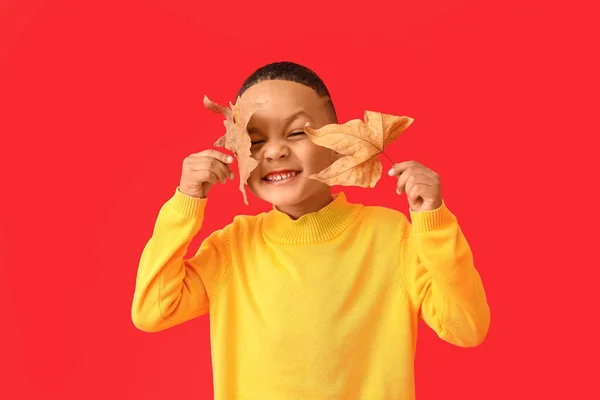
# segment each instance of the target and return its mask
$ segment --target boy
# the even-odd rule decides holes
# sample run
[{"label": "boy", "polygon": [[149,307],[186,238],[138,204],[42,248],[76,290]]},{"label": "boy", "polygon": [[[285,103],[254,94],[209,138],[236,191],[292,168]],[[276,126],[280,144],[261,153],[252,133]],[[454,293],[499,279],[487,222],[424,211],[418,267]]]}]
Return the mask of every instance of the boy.
[{"label": "boy", "polygon": [[414,399],[414,360],[419,317],[445,341],[463,347],[476,346],[484,340],[491,319],[481,279],[474,267],[471,251],[455,218],[442,199],[438,174],[416,162],[396,164],[389,173],[398,177],[396,192],[407,195],[412,223],[399,211],[347,202],[344,192],[332,195],[329,186],[305,177],[323,170],[335,160],[335,152],[313,144],[302,130],[307,121],[314,129],[338,121],[327,88],[314,72],[295,63],[272,63],[255,71],[246,81],[238,94],[248,101],[267,101],[266,106],[253,115],[247,127],[252,141],[251,155],[259,162],[247,182],[252,194],[274,205],[271,211],[254,216],[236,216],[231,224],[209,235],[191,259],[183,259],[189,243],[202,227],[211,185],[233,178],[230,156],[209,149],[185,158],[180,183],[173,196],[160,210],[153,233],[141,256],[131,314],[136,327],[147,332],[159,331],[205,314],[210,314],[215,400],[258,399],[369,399]]}]

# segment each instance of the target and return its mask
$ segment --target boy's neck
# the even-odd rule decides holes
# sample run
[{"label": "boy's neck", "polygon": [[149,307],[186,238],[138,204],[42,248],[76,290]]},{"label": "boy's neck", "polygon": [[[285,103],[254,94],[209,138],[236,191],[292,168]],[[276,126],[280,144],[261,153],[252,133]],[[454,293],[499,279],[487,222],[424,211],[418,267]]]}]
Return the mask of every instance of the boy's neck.
[{"label": "boy's neck", "polygon": [[333,197],[330,191],[319,192],[307,198],[303,201],[297,204],[288,206],[276,206],[277,210],[288,215],[291,219],[296,220],[306,214],[318,211],[333,201]]}]

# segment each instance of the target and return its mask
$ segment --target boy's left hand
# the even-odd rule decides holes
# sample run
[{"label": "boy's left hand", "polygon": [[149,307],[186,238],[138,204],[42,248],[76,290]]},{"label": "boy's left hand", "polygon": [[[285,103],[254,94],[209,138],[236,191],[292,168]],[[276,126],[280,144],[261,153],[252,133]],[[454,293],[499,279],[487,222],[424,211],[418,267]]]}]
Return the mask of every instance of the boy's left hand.
[{"label": "boy's left hand", "polygon": [[396,189],[397,194],[406,193],[411,210],[415,212],[435,210],[442,205],[442,200],[440,178],[438,174],[430,169],[415,161],[408,161],[395,164],[389,172],[389,176],[397,176],[398,178]]}]

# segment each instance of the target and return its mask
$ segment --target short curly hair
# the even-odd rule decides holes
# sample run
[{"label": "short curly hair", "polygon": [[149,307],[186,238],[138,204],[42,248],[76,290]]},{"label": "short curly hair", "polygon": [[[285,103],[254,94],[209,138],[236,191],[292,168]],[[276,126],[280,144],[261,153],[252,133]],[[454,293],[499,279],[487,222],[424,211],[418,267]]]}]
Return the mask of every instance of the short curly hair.
[{"label": "short curly hair", "polygon": [[289,61],[280,61],[267,64],[254,71],[243,83],[238,93],[238,97],[242,95],[248,88],[260,82],[267,80],[284,80],[296,82],[311,88],[321,97],[327,97],[327,104],[333,117],[337,121],[337,116],[335,108],[328,89],[321,78],[312,70],[305,66]]}]

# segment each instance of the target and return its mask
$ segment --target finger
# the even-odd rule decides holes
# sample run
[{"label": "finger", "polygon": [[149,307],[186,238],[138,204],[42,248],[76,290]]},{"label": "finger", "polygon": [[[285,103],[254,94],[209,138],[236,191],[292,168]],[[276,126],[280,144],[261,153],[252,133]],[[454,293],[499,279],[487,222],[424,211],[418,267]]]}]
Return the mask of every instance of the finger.
[{"label": "finger", "polygon": [[203,169],[205,170],[196,170],[192,171],[192,175],[197,182],[201,182],[203,183],[207,182],[212,184],[216,184],[218,180],[219,180],[217,175],[212,171],[207,169]]},{"label": "finger", "polygon": [[399,194],[403,192],[404,188],[407,183],[409,179],[413,174],[414,173],[414,169],[407,169],[402,172],[398,178],[397,185],[397,190]]},{"label": "finger", "polygon": [[393,176],[397,176],[397,175],[401,174],[408,169],[408,168],[421,166],[421,164],[415,161],[406,161],[404,162],[398,163],[393,165],[391,169],[388,171],[388,175]]},{"label": "finger", "polygon": [[431,177],[427,175],[422,173],[418,170],[407,169],[398,179],[397,184],[397,190],[396,190],[398,194],[402,194],[403,192],[408,190],[410,186],[419,183],[428,183],[431,179]]},{"label": "finger", "polygon": [[421,183],[417,183],[407,188],[407,197],[411,203],[412,204],[417,204],[419,200],[419,198],[423,198],[424,191],[428,189],[428,185]]},{"label": "finger", "polygon": [[209,170],[215,174],[221,183],[226,183],[227,178],[232,179],[233,174],[227,165],[212,157],[206,157],[202,158],[198,158],[198,161],[192,162],[190,165],[190,170],[195,171]]},{"label": "finger", "polygon": [[400,175],[408,170],[410,170],[429,176],[433,178],[439,179],[439,175],[434,171],[419,163],[415,161],[409,161],[404,163],[396,164],[387,172],[391,176],[396,176]]},{"label": "finger", "polygon": [[219,161],[213,158],[212,157],[211,166],[211,171],[213,171],[218,177],[220,181],[224,184],[225,184],[228,178],[233,180],[233,174],[228,165],[226,165]]},{"label": "finger", "polygon": [[225,164],[230,164],[234,161],[233,157],[217,150],[212,149],[208,149],[191,155],[189,156],[194,158],[201,157],[206,157],[206,156],[215,158]]}]

